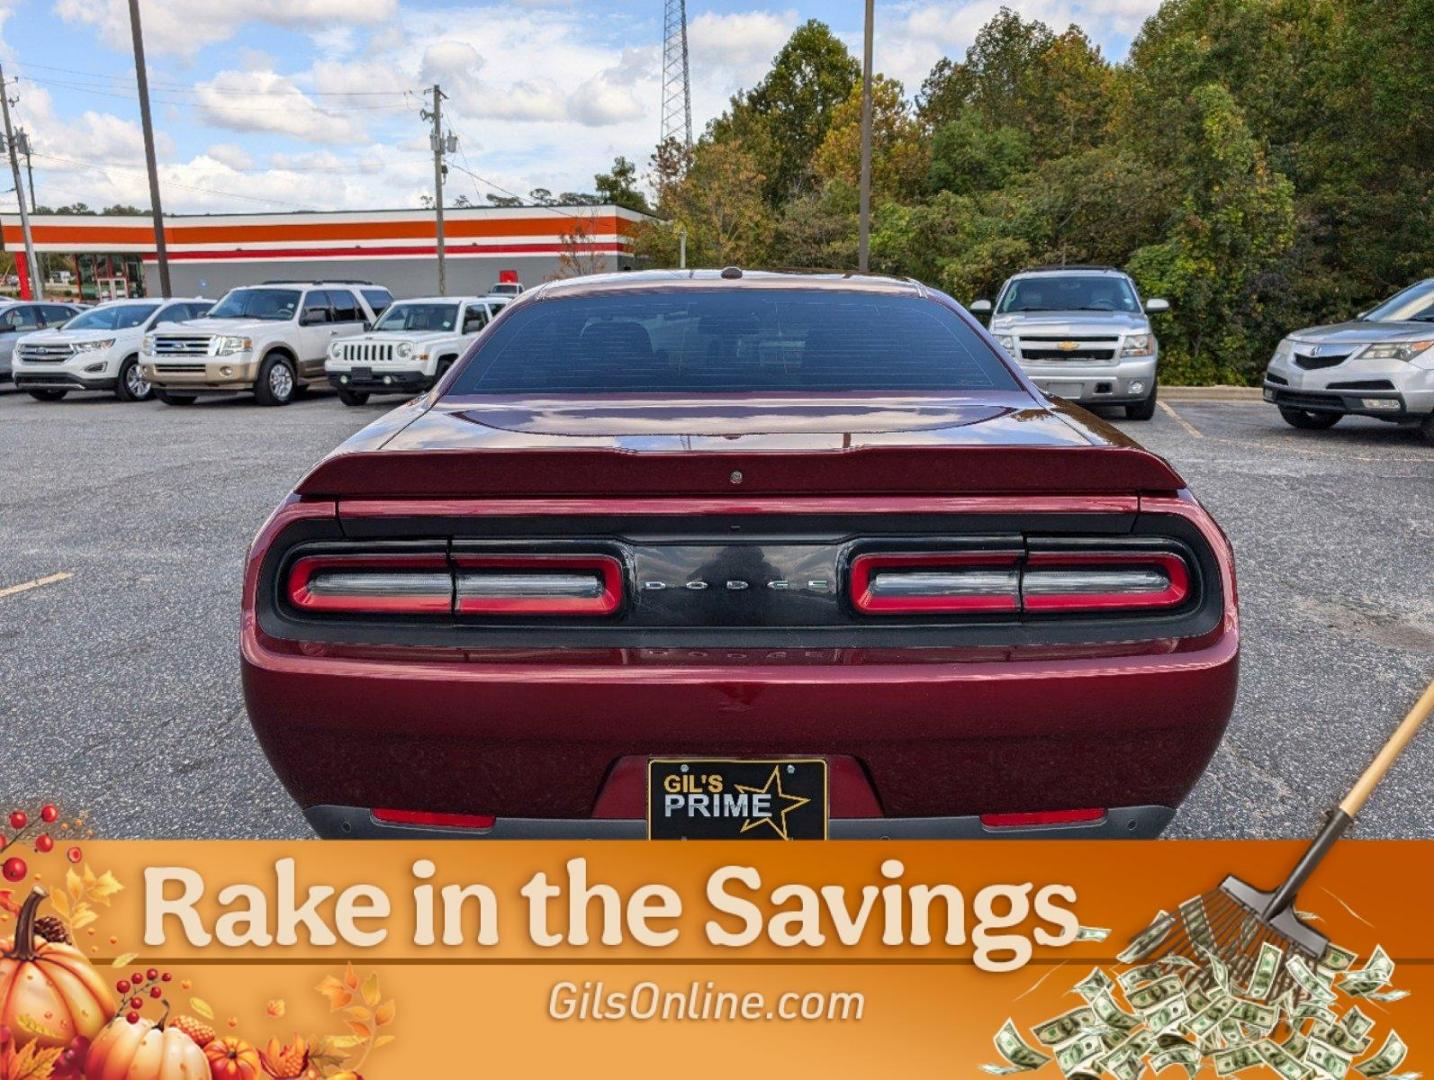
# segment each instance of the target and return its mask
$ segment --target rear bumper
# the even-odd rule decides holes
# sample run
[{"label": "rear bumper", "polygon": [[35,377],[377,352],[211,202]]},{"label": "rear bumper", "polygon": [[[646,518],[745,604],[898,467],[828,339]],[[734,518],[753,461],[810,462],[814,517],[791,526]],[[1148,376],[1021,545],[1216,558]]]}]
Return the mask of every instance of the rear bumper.
[{"label": "rear bumper", "polygon": [[[1113,808],[1098,822],[1025,828],[989,828],[976,816],[909,818],[832,818],[827,831],[831,839],[951,839],[1152,839],[1160,834],[1174,815],[1174,809],[1160,805]],[[496,820],[491,828],[481,829],[397,825],[376,820],[369,809],[319,804],[303,811],[318,836],[327,839],[444,840],[450,839],[519,840],[645,840],[647,824],[641,819],[559,819],[505,818]]]}]

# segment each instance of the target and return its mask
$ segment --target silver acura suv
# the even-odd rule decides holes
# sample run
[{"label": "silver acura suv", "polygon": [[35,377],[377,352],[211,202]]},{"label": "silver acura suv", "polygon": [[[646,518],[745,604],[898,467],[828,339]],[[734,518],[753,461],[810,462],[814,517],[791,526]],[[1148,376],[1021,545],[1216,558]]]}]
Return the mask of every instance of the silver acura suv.
[{"label": "silver acura suv", "polygon": [[1424,440],[1434,444],[1434,281],[1433,277],[1411,286],[1352,321],[1296,331],[1280,342],[1267,368],[1263,386],[1264,399],[1277,405],[1283,420],[1301,429],[1329,429],[1345,415],[1364,415],[1419,428]]},{"label": "silver acura suv", "polygon": [[1114,267],[1067,266],[1026,269],[1006,280],[993,304],[981,299],[969,306],[972,313],[991,313],[989,331],[1045,393],[1085,405],[1123,405],[1128,419],[1149,420],[1156,409],[1158,345],[1147,315],[1170,310],[1167,300],[1151,298],[1142,305],[1133,280]]}]

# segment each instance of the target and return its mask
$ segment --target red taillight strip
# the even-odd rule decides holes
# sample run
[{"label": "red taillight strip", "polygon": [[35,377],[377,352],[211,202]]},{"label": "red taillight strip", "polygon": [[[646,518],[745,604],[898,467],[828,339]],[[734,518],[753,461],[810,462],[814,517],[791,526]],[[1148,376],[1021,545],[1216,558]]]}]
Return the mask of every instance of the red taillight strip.
[{"label": "red taillight strip", "polygon": [[[286,589],[289,602],[297,609],[314,612],[410,614],[448,614],[452,611],[453,590],[446,557],[439,555],[336,555],[301,556],[289,569]],[[316,575],[325,571],[331,571],[357,575],[372,573],[376,576],[395,573],[402,574],[436,570],[440,573],[422,576],[434,578],[432,591],[408,593],[396,592],[392,595],[314,591],[312,586]]]},{"label": "red taillight strip", "polygon": [[[613,614],[621,607],[623,598],[622,564],[614,557],[603,555],[457,555],[454,560],[458,568],[456,609],[459,614],[573,616],[603,616]],[[465,582],[473,583],[478,576],[464,571],[479,571],[502,578],[501,571],[513,571],[512,579],[537,579],[549,574],[555,578],[575,572],[596,575],[596,595],[542,595],[540,582],[534,580],[532,596],[515,592],[508,595],[465,595]]]},{"label": "red taillight strip", "polygon": [[992,829],[1015,828],[1035,828],[1053,826],[1095,823],[1104,819],[1106,811],[1098,808],[1084,809],[983,814],[979,818],[984,827]]},{"label": "red taillight strip", "polygon": [[[921,553],[870,553],[857,556],[851,563],[850,596],[858,611],[869,614],[931,614],[977,612],[1013,612],[1019,609],[1018,553],[992,552]],[[951,571],[954,579],[964,572],[979,572],[981,568],[1007,568],[1008,572],[997,582],[983,582],[970,592],[926,595],[879,595],[873,587],[878,574],[884,571]]]},{"label": "red taillight strip", "polygon": [[[1073,612],[1088,610],[1144,610],[1173,607],[1182,603],[1190,593],[1190,576],[1185,560],[1172,552],[1033,552],[1027,558],[1027,573],[1023,575],[1022,604],[1024,610],[1036,612],[1047,611]],[[1100,566],[1160,569],[1167,581],[1165,587],[1141,591],[1086,592],[1029,592],[1025,587],[1031,576],[1029,570],[1058,570],[1063,567],[1086,568]]]},{"label": "red taillight strip", "polygon": [[383,823],[410,826],[428,826],[482,830],[494,828],[496,820],[495,816],[380,808],[376,808],[371,811],[371,815],[374,820]]}]

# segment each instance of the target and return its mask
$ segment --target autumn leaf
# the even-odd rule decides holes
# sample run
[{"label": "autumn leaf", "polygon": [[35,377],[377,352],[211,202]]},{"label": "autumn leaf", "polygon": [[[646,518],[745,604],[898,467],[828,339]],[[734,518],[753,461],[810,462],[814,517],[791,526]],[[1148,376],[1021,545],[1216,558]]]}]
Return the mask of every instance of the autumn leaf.
[{"label": "autumn leaf", "polygon": [[369,1023],[372,1019],[372,1015],[369,1009],[363,1006],[353,1006],[345,1010],[345,1016],[352,1020],[358,1021],[362,1023]]},{"label": "autumn leaf", "polygon": [[69,898],[67,894],[58,892],[50,895],[50,902],[56,911],[64,921],[68,922],[71,916],[71,907]]},{"label": "autumn leaf", "polygon": [[373,1044],[374,1049],[380,1048],[394,1041],[396,1036],[389,1034],[377,1036]]},{"label": "autumn leaf", "polygon": [[111,962],[111,966],[116,968],[127,967],[136,959],[137,954],[133,952],[128,952],[118,956]]},{"label": "autumn leaf", "polygon": [[333,976],[327,976],[316,989],[321,994],[329,1001],[331,1011],[336,1011],[349,1005],[353,999],[352,991],[341,981]]},{"label": "autumn leaf", "polygon": [[40,1048],[39,1043],[31,1042],[20,1050],[9,1055],[5,1076],[6,1080],[50,1080],[64,1047]]},{"label": "autumn leaf", "polygon": [[88,898],[94,901],[108,905],[113,896],[123,889],[122,885],[109,870],[104,872],[96,878],[91,877],[88,865],[86,865],[86,881]]},{"label": "autumn leaf", "polygon": [[361,1040],[368,1040],[372,1035],[372,1029],[367,1025],[356,1020],[348,1020],[347,1026],[351,1032],[358,1036]]},{"label": "autumn leaf", "polygon": [[396,1004],[394,1000],[390,999],[382,1004],[375,1010],[374,1017],[376,1024],[381,1027],[385,1026],[393,1022],[396,1012]]},{"label": "autumn leaf", "polygon": [[362,994],[364,1002],[371,1007],[377,1005],[381,999],[379,979],[377,973],[371,973],[362,982]]},{"label": "autumn leaf", "polygon": [[21,910],[21,905],[15,902],[13,898],[13,890],[0,890],[0,909],[15,915],[19,914]]},{"label": "autumn leaf", "polygon": [[79,873],[72,868],[66,871],[66,890],[71,900],[77,903],[83,899],[84,893],[84,883]]},{"label": "autumn leaf", "polygon": [[211,1005],[203,999],[194,996],[190,1001],[190,1006],[193,1011],[201,1017],[207,1020],[213,1020],[215,1017],[215,1013]]},{"label": "autumn leaf", "polygon": [[283,1017],[286,1012],[286,1003],[284,999],[273,999],[268,1002],[266,1006],[266,1012],[269,1017],[277,1019]]},{"label": "autumn leaf", "polygon": [[357,989],[359,986],[359,979],[351,962],[346,967],[344,975],[344,985],[351,989]]},{"label": "autumn leaf", "polygon": [[330,1036],[324,1040],[323,1048],[319,1051],[319,1056],[335,1057],[334,1051],[350,1050],[362,1044],[366,1040],[356,1035]]}]

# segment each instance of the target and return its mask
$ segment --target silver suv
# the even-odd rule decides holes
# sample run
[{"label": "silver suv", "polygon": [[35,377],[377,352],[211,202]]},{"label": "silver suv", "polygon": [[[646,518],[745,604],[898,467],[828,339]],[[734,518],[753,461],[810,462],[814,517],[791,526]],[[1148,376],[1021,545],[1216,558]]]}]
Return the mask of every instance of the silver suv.
[{"label": "silver suv", "polygon": [[1113,267],[1064,266],[1027,269],[1006,280],[994,303],[980,299],[969,306],[972,313],[990,314],[990,332],[1046,394],[1087,405],[1123,405],[1128,419],[1149,420],[1156,409],[1158,345],[1147,315],[1170,310],[1167,300],[1152,298],[1142,305],[1133,280]]},{"label": "silver suv", "polygon": [[1433,277],[1412,285],[1383,303],[1348,322],[1298,330],[1281,341],[1266,371],[1263,393],[1265,400],[1276,404],[1284,421],[1302,430],[1331,428],[1345,415],[1357,414],[1418,427],[1425,440],[1434,444],[1434,281]]}]

